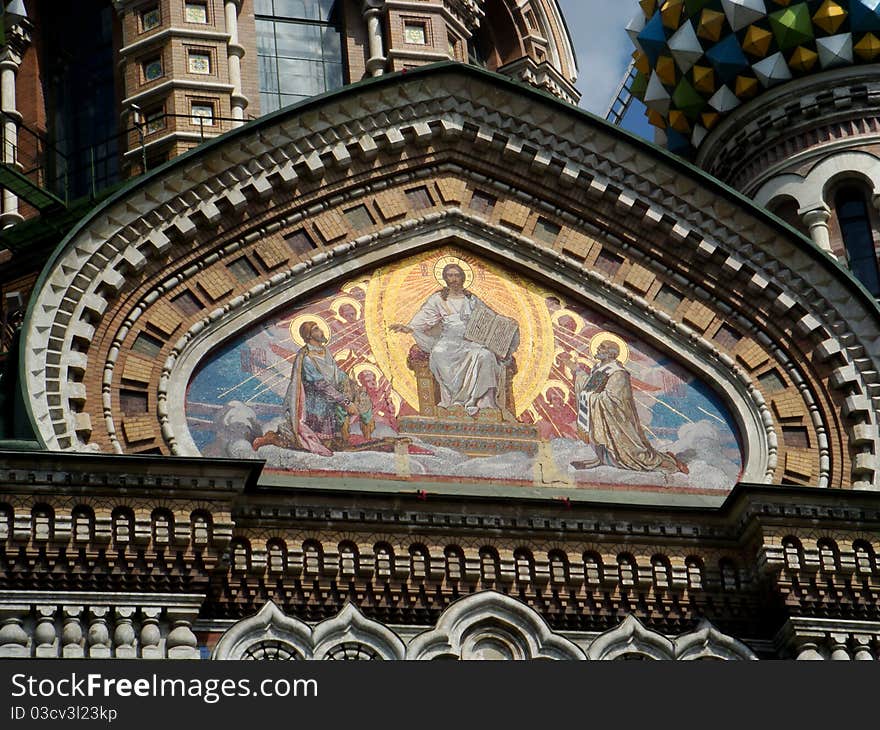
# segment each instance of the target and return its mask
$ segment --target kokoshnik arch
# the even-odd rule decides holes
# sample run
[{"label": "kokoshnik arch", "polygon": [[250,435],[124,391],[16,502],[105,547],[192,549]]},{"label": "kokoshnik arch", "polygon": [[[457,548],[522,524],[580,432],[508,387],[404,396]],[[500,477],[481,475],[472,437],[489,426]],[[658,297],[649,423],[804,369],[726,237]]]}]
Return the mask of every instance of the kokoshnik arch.
[{"label": "kokoshnik arch", "polygon": [[[167,163],[91,212],[58,247],[36,285],[23,329],[20,387],[34,434],[72,484],[62,503],[36,505],[19,482],[23,461],[10,457],[6,477],[18,489],[0,515],[11,540],[37,546],[23,560],[60,560],[67,541],[85,540],[76,560],[124,565],[123,592],[102,604],[97,598],[69,621],[134,628],[122,648],[193,657],[200,647],[223,657],[309,656],[602,657],[633,653],[662,659],[691,656],[698,641],[715,657],[874,653],[878,633],[865,600],[849,604],[839,596],[870,589],[876,546],[878,309],[852,277],[798,232],[694,167],[543,93],[474,67],[441,64],[365,82],[272,114]],[[155,554],[150,613],[137,613],[138,559]],[[817,570],[831,577],[845,563],[847,584],[819,598]],[[44,652],[90,652],[87,642],[53,635]],[[21,654],[29,652],[36,618],[15,616]],[[65,605],[75,597],[61,570],[55,574]],[[98,568],[89,572],[92,594],[104,585]],[[826,631],[814,614],[823,611],[838,623]],[[55,472],[40,473],[40,489],[50,489]],[[62,620],[47,603],[44,624]],[[109,637],[92,655],[117,649]]]},{"label": "kokoshnik arch", "polygon": [[[96,211],[58,250],[31,305],[25,350],[32,419],[41,440],[51,448],[128,453],[196,454],[199,450],[182,415],[191,374],[256,320],[276,329],[299,311],[332,308],[333,296],[319,293],[334,281],[337,295],[357,280],[382,279],[391,262],[429,270],[442,255],[467,259],[532,304],[506,305],[488,287],[481,295],[503,315],[517,317],[519,350],[497,356],[530,364],[511,378],[518,408],[514,420],[541,421],[535,402],[548,403],[549,382],[558,381],[565,413],[574,413],[576,361],[563,366],[566,346],[587,377],[597,363],[589,339],[606,330],[646,358],[628,378],[642,409],[642,431],[651,442],[649,415],[663,409],[662,361],[676,364],[668,379],[694,382],[707,399],[706,420],[722,427],[725,450],[739,439],[743,480],[841,485],[874,485],[874,419],[866,373],[873,371],[869,302],[843,294],[852,281],[793,234],[699,173],[579,114],[517,87],[500,85],[477,71],[438,68],[391,83],[369,84],[305,104],[295,116],[280,113],[168,167]],[[416,373],[402,363],[406,337],[388,332],[389,316],[365,300],[355,317],[367,316],[356,364],[374,363],[398,418],[404,405],[417,416]],[[384,294],[382,282],[367,284],[366,298],[416,292],[417,299],[442,288],[433,273],[417,287],[404,276]],[[248,367],[270,368],[279,379],[296,348],[295,332],[274,345],[288,351]],[[674,431],[654,439],[662,452],[682,435]],[[405,320],[414,310],[399,305],[395,318]],[[564,482],[572,469],[556,458]],[[828,307],[805,307],[822,296]],[[446,82],[454,94],[435,93]],[[565,325],[576,329],[566,342]]]}]

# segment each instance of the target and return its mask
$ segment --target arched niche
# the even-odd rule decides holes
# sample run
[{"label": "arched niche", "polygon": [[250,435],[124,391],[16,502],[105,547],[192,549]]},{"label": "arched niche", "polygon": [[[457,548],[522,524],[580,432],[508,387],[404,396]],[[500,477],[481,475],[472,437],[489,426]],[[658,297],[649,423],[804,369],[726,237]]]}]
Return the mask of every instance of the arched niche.
[{"label": "arched niche", "polygon": [[551,99],[474,68],[440,66],[381,78],[260,120],[207,144],[132,184],[89,214],[58,248],[34,290],[25,327],[20,374],[31,426],[47,449],[131,453],[180,453],[168,385],[182,353],[205,341],[207,350],[276,308],[317,291],[321,284],[450,241],[546,283],[617,320],[704,376],[741,422],[747,480],[869,489],[877,479],[875,406],[867,378],[873,377],[877,311],[826,256],[705,176]]},{"label": "arched niche", "polygon": [[[458,475],[480,483],[564,487],[607,486],[662,487],[689,493],[723,494],[745,473],[760,481],[766,473],[769,453],[758,404],[722,367],[684,338],[669,337],[654,315],[598,292],[597,288],[534,265],[525,271],[514,241],[473,228],[452,216],[407,231],[392,243],[393,257],[351,257],[333,268],[331,278],[321,271],[305,272],[274,296],[199,328],[168,364],[167,389],[159,394],[172,404],[165,431],[177,454],[265,459],[265,480],[284,474],[357,476],[366,471],[393,480],[439,480]],[[511,321],[516,332],[484,371],[456,359],[444,364],[430,346],[445,347],[444,340],[393,329],[442,310],[445,265],[466,270],[464,292],[494,317]],[[317,405],[314,352],[331,353],[321,380],[333,381],[350,406],[368,404],[329,424],[329,400]],[[616,372],[614,397],[628,399],[612,416],[614,436],[589,425],[589,398],[598,409],[606,397],[590,378],[595,369],[597,379]],[[491,387],[459,399],[443,378],[490,378]],[[316,325],[324,345],[306,346],[302,329]],[[601,342],[616,342],[617,355],[599,360]],[[639,454],[618,444],[617,438],[640,440]],[[470,339],[467,347],[488,354]]]}]

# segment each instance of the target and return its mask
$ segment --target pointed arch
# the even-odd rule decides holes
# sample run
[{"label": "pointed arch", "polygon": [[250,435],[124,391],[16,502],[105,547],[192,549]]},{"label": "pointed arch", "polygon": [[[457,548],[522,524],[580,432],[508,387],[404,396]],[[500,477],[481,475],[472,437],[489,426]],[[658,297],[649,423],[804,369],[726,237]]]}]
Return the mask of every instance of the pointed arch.
[{"label": "pointed arch", "polygon": [[366,618],[354,604],[347,602],[336,616],[321,622],[313,630],[313,658],[317,660],[353,656],[376,659],[391,660],[404,659],[405,647],[399,636],[382,624]]},{"label": "pointed arch", "polygon": [[234,660],[260,657],[260,648],[271,647],[273,652],[285,658],[308,659],[312,657],[312,630],[307,624],[293,617],[286,615],[271,599],[254,615],[238,622],[225,632],[216,645],[212,653],[212,659],[221,660]]},{"label": "pointed arch", "polygon": [[408,644],[406,658],[425,660],[446,658],[469,659],[491,658],[500,659],[585,659],[581,649],[571,641],[552,632],[540,614],[517,600],[494,591],[482,591],[458,600],[449,606],[440,617],[434,629],[417,636]]},{"label": "pointed arch", "polygon": [[595,660],[611,660],[631,658],[658,660],[670,660],[674,658],[674,644],[661,634],[645,628],[634,615],[628,614],[617,627],[602,634],[593,641],[588,650],[588,658]]},{"label": "pointed arch", "polygon": [[720,632],[707,620],[702,620],[694,631],[677,637],[674,642],[674,655],[677,660],[702,660],[706,659],[727,660],[755,660],[759,659],[745,644],[731,637]]}]

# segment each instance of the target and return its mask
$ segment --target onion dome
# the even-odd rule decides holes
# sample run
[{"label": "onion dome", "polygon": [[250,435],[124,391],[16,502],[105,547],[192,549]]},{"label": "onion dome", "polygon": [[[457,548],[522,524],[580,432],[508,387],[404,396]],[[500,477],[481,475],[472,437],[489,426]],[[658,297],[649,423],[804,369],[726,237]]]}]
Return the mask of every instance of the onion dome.
[{"label": "onion dome", "polygon": [[689,157],[724,115],[769,88],[800,77],[842,66],[874,62],[880,57],[880,0],[640,0],[641,9],[626,28],[636,47],[634,56],[637,73],[631,92],[646,104],[649,121],[664,132],[668,149]]}]

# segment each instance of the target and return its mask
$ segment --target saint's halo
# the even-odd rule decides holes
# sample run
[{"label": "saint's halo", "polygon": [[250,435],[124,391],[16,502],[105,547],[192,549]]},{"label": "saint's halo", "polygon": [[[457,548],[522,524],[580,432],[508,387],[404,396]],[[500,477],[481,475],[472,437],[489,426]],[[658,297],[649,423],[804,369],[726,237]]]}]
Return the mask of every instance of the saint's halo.
[{"label": "saint's halo", "polygon": [[331,334],[329,326],[321,317],[307,313],[299,315],[292,320],[290,324],[290,330],[291,338],[297,345],[301,347],[305,344],[299,330],[302,324],[307,321],[313,321],[319,326],[328,342],[329,342]]},{"label": "saint's halo", "polygon": [[626,342],[619,336],[607,331],[602,331],[593,336],[590,340],[590,353],[595,358],[597,350],[602,343],[608,341],[615,343],[619,349],[619,354],[617,359],[621,364],[625,364],[629,358],[629,348]]}]

